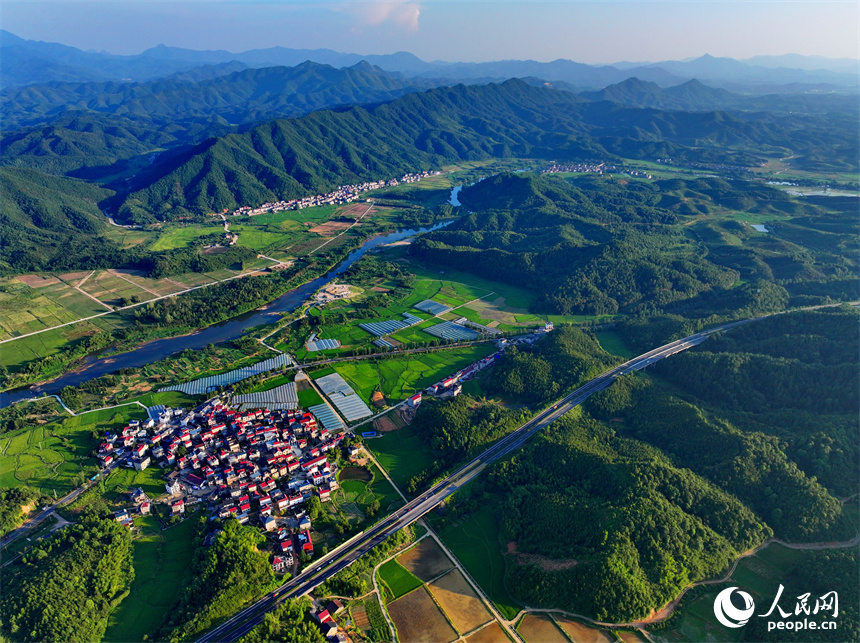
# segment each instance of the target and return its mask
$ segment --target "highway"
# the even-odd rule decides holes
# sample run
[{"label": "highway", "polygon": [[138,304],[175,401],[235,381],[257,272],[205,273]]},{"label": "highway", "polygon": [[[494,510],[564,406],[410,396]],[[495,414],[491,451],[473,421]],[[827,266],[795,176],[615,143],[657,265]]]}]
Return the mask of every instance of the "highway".
[{"label": "highway", "polygon": [[464,466],[376,524],[314,562],[308,569],[198,639],[198,643],[230,642],[241,638],[262,621],[264,615],[286,599],[306,595],[333,575],[345,568],[386,538],[416,521],[478,475],[489,465],[518,449],[536,433],[564,415],[591,395],[607,388],[621,375],[642,369],[660,360],[704,342],[712,334],[735,326],[747,320],[722,326],[669,343],[638,356],[601,374],[564,397],[491,446]]}]

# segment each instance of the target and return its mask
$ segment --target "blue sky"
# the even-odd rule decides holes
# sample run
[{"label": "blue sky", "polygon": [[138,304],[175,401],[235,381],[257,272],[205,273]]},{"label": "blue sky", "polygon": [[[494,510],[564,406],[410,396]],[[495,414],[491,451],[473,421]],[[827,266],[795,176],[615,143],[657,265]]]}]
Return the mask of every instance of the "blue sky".
[{"label": "blue sky", "polygon": [[674,2],[604,0],[600,2],[559,1],[543,2],[504,1],[484,2],[434,0],[382,2],[349,1],[327,2],[216,0],[192,0],[139,2],[123,0],[55,0],[51,2],[3,0],[0,16],[2,27],[24,38],[51,41],[119,54],[133,54],[158,44],[199,49],[225,49],[233,52],[279,45],[296,48],[330,48],[338,51],[373,54],[407,50],[426,60],[482,61],[517,58],[547,61],[562,57],[588,63],[685,59],[706,54],[743,58],[756,55],[794,53],[835,57],[860,58],[860,4],[856,0],[838,1],[741,0],[717,2],[690,0]]}]

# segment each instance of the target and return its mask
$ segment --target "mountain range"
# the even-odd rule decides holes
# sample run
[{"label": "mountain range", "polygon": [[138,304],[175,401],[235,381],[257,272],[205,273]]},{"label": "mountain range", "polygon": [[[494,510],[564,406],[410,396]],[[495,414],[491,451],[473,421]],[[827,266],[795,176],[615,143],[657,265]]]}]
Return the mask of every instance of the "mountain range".
[{"label": "mountain range", "polygon": [[824,119],[777,117],[767,114],[739,117],[723,112],[698,113],[627,108],[608,101],[593,102],[567,92],[531,85],[514,78],[501,84],[445,87],[410,94],[382,104],[318,111],[299,118],[274,120],[241,133],[210,139],[194,148],[156,162],[135,177],[130,191],[117,206],[119,218],[138,222],[194,216],[245,205],[322,193],[342,184],[393,177],[406,172],[433,168],[453,161],[508,157],[571,160],[594,158],[646,158],[671,157],[679,161],[744,165],[759,164],[764,154],[783,155],[790,144],[794,150],[827,150],[833,160],[854,153],[830,122]]},{"label": "mountain range", "polygon": [[[383,55],[363,55],[337,52],[329,49],[295,49],[275,47],[237,53],[221,50],[200,51],[159,45],[136,55],[124,56],[85,51],[64,45],[22,39],[6,31],[0,31],[0,55],[3,59],[3,87],[58,81],[147,81],[200,67],[239,63],[252,67],[293,66],[308,61],[339,67],[353,66],[363,61],[387,71],[417,77],[455,80],[496,79],[530,76],[569,83],[579,90],[595,90],[633,76],[665,86],[677,85],[694,78],[713,85],[756,93],[785,90],[794,91],[858,86],[857,67],[851,68],[851,61],[801,57],[751,59],[746,62],[706,55],[691,61],[666,61],[655,64],[588,65],[564,59],[548,62],[511,60],[479,63],[424,61],[406,51]],[[797,67],[772,66],[781,62]]]}]

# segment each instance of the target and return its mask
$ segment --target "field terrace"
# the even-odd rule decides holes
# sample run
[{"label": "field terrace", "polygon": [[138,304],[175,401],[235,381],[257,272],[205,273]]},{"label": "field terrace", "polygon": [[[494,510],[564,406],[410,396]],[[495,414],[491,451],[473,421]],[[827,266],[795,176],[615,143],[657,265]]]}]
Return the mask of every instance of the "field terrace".
[{"label": "field terrace", "polygon": [[296,549],[313,555],[313,544],[310,534],[311,524],[302,506],[316,494],[323,503],[330,500],[332,491],[338,488],[335,466],[328,461],[327,454],[340,446],[344,435],[334,435],[320,426],[312,414],[298,410],[256,410],[239,412],[215,398],[194,410],[166,409],[145,421],[132,421],[118,433],[107,433],[99,448],[98,459],[102,467],[121,466],[144,470],[154,462],[171,471],[165,477],[171,515],[184,514],[188,505],[206,503],[212,517],[233,517],[243,524],[256,524],[275,541],[273,548],[279,554],[272,563],[277,572],[293,568]]}]

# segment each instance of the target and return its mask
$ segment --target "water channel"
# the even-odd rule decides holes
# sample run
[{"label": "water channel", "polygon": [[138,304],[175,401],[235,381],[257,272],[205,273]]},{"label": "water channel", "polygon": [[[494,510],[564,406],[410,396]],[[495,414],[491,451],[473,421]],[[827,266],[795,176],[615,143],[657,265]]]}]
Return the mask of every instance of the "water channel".
[{"label": "water channel", "polygon": [[[427,228],[407,229],[372,238],[357,249],[350,252],[344,260],[331,271],[284,294],[266,306],[195,332],[191,334],[148,342],[130,352],[102,357],[87,357],[79,369],[61,376],[49,382],[0,394],[0,408],[21,400],[46,394],[56,394],[66,386],[76,386],[84,382],[124,368],[138,368],[163,359],[187,349],[198,349],[240,337],[246,331],[257,326],[276,323],[282,313],[291,312],[303,304],[312,294],[344,272],[368,251],[382,245],[402,240],[420,233],[435,230],[450,224],[450,220]],[[456,199],[457,187],[452,193],[452,199]]]}]

